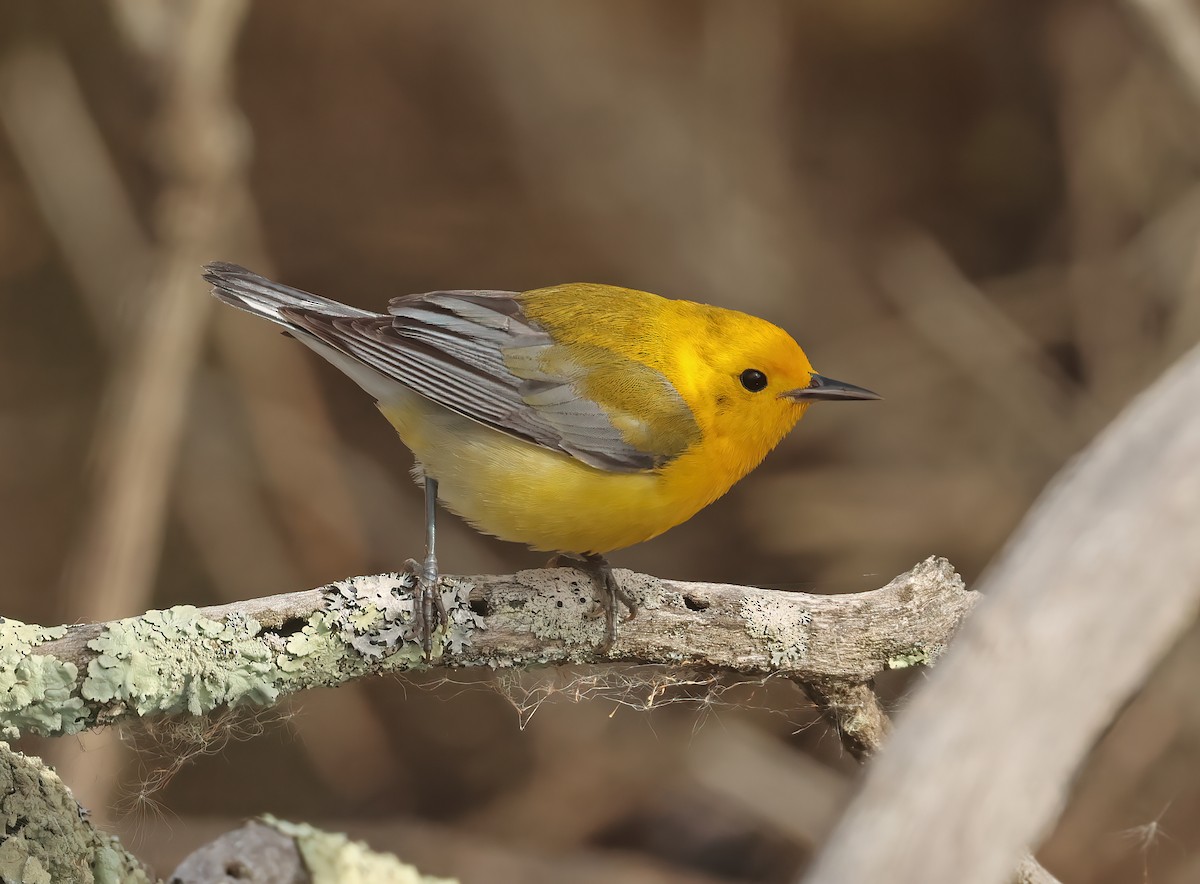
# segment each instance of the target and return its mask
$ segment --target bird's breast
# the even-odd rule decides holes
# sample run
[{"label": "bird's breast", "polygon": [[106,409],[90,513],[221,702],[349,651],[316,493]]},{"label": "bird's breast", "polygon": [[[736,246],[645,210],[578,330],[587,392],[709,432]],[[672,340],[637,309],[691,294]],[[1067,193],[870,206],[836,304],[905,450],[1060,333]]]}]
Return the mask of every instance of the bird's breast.
[{"label": "bird's breast", "polygon": [[744,472],[732,471],[712,459],[713,452],[700,444],[654,472],[610,472],[591,467],[569,456],[519,439],[456,415],[414,394],[379,406],[417,459],[420,470],[438,480],[440,503],[485,533],[547,551],[603,553],[641,543],[679,524],[722,495]]}]

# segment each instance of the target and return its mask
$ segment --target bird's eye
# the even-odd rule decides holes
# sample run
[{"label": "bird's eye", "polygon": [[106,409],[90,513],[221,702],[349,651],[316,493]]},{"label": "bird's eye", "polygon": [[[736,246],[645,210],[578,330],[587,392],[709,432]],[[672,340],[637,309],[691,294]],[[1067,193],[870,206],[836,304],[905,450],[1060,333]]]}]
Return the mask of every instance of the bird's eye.
[{"label": "bird's eye", "polygon": [[747,369],[741,373],[739,380],[743,387],[749,391],[756,392],[763,390],[768,384],[768,378],[762,371],[755,369]]}]

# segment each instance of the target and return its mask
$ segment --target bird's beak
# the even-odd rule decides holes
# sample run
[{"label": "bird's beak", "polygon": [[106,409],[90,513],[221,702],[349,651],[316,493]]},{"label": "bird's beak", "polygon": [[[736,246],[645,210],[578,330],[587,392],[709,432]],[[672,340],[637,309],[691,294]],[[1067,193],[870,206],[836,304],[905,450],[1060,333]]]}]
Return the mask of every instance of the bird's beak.
[{"label": "bird's beak", "polygon": [[880,400],[881,396],[868,389],[812,373],[809,386],[781,393],[782,397],[801,402],[849,400]]}]

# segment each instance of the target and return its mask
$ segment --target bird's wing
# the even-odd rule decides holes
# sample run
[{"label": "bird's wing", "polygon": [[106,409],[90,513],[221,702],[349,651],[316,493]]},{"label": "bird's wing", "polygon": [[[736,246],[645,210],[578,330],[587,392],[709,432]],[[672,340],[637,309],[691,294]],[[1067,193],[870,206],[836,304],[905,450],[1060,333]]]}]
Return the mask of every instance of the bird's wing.
[{"label": "bird's wing", "polygon": [[623,472],[650,470],[665,464],[699,439],[699,430],[690,409],[665,376],[646,365],[594,347],[564,346],[524,313],[517,293],[492,291],[443,291],[393,299],[388,316],[350,317],[299,308],[282,310],[287,319],[326,343],[444,407],[473,420],[550,449],[561,451],[601,470]]}]

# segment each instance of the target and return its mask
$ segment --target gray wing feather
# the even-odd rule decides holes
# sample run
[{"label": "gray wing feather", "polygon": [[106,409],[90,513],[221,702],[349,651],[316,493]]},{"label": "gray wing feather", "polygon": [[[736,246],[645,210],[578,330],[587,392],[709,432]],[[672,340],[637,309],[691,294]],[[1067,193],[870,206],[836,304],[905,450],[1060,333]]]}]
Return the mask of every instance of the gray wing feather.
[{"label": "gray wing feather", "polygon": [[483,424],[550,449],[561,451],[602,470],[623,472],[642,471],[661,465],[668,456],[639,449],[628,443],[601,406],[578,393],[568,369],[560,376],[543,368],[540,359],[556,343],[547,332],[523,314],[516,293],[497,291],[442,291],[393,299],[387,315],[372,313],[275,283],[234,264],[209,264],[205,274],[218,298],[310,337],[421,394],[437,404]]},{"label": "gray wing feather", "polygon": [[213,262],[204,266],[203,278],[213,285],[212,294],[227,304],[284,325],[280,311],[284,308],[307,310],[323,313],[331,317],[370,317],[376,314],[277,283],[238,265],[225,262]]},{"label": "gray wing feather", "polygon": [[[494,426],[547,447],[561,450],[593,466],[612,471],[650,470],[663,459],[655,453],[642,451],[627,443],[600,405],[577,393],[570,377],[548,377],[535,367],[537,357],[555,344],[548,333],[523,315],[515,293],[494,291],[447,291],[394,299],[389,308],[393,324],[376,332],[402,350],[418,342],[429,348],[422,351],[425,374],[437,368],[436,381],[417,377],[411,368],[400,380],[443,406],[475,418],[485,407]],[[466,388],[446,381],[468,379]],[[513,364],[528,370],[513,373]]]}]

